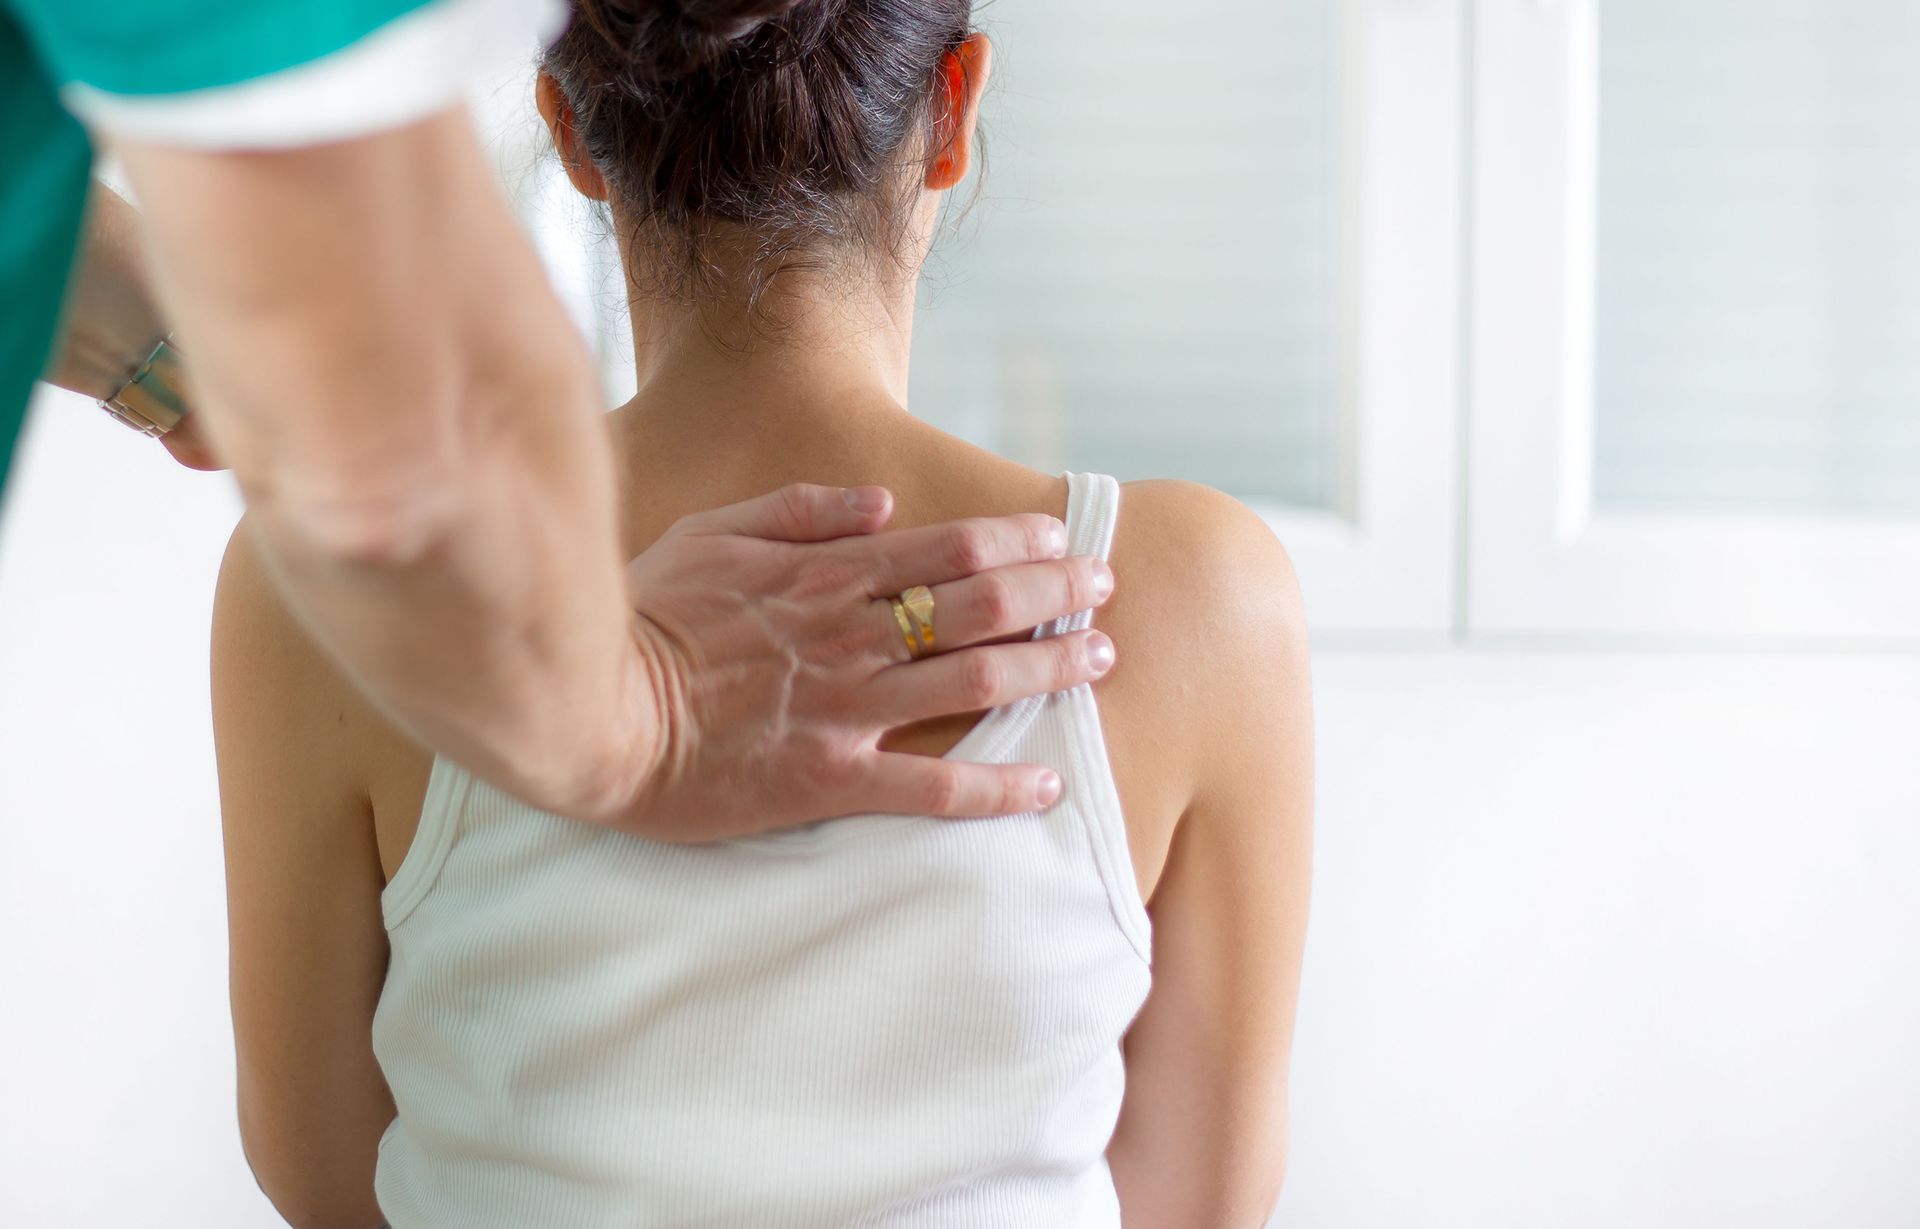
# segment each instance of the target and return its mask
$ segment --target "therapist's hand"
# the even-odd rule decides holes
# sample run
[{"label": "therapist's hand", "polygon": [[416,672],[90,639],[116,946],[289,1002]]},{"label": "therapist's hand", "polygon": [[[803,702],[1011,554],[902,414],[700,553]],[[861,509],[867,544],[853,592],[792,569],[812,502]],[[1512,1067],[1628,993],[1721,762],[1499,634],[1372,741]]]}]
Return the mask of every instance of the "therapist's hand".
[{"label": "therapist's hand", "polygon": [[[982,644],[1105,602],[1113,582],[1104,562],[1067,557],[1064,527],[1044,514],[973,520],[876,535],[892,511],[885,490],[798,485],[762,498],[684,519],[632,563],[628,578],[640,654],[648,667],[642,702],[653,705],[661,733],[652,762],[637,765],[631,794],[590,819],[658,839],[680,841],[724,839],[834,816],[876,811],[961,817],[1042,810],[1059,796],[1059,777],[1043,766],[970,764],[878,750],[879,738],[891,728],[934,717],[971,712],[1094,680],[1113,664],[1112,644],[1097,630],[1017,643]],[[888,598],[919,583],[934,590],[938,654],[913,662]]]},{"label": "therapist's hand", "polygon": [[[89,202],[87,223],[67,298],[65,321],[44,376],[50,383],[101,401],[116,393],[169,331],[153,296],[145,257],[140,244],[138,214],[128,202],[103,184],[95,182]],[[210,471],[226,468],[207,439],[201,418],[191,413],[160,439],[172,459],[191,469]]]},{"label": "therapist's hand", "polygon": [[939,645],[947,649],[1025,628],[1092,602],[1096,565],[1055,560],[1043,528],[1024,521],[879,535],[887,509],[853,509],[837,490],[793,492],[688,521],[621,575],[615,473],[591,358],[502,198],[463,109],[455,108],[392,130],[304,148],[203,150],[123,138],[114,144],[142,201],[141,227],[165,317],[188,342],[201,427],[236,475],[267,576],[317,644],[400,731],[494,786],[547,811],[672,840],[710,839],[868,810],[974,815],[1032,809],[1057,788],[1043,768],[963,765],[879,753],[881,732],[941,712],[965,712],[1094,676],[1096,636],[955,652],[912,666],[884,597],[920,582],[936,585]]},{"label": "therapist's hand", "polygon": [[203,471],[216,471],[228,468],[213,450],[202,429],[201,420],[190,414],[172,429],[159,437],[159,441],[176,462],[188,468]]}]

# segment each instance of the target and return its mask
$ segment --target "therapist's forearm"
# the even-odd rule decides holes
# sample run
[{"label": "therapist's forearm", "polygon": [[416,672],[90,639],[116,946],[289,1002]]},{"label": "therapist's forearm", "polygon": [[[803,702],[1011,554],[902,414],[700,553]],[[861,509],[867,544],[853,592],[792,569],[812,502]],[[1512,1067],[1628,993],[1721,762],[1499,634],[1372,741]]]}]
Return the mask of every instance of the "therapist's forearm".
[{"label": "therapist's forearm", "polygon": [[166,313],[191,339],[199,408],[214,444],[238,475],[265,553],[300,616],[374,698],[411,734],[496,783],[552,808],[591,815],[632,784],[658,732],[645,671],[633,643],[616,542],[614,479],[589,359],[492,181],[464,115],[451,113],[389,134],[288,153],[211,154],[123,145]]},{"label": "therapist's forearm", "polygon": [[166,330],[152,293],[139,234],[139,217],[132,207],[109,188],[96,182],[90,199],[87,229],[65,306],[65,327],[45,376],[50,382],[101,400],[114,394],[143,363]]}]

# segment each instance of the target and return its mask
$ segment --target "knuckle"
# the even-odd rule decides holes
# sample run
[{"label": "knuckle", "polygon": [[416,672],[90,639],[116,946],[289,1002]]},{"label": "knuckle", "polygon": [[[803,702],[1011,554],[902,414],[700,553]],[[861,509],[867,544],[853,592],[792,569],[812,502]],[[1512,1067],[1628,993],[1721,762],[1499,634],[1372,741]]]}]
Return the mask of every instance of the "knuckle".
[{"label": "knuckle", "polygon": [[985,628],[995,631],[1007,629],[1015,618],[1017,605],[1017,595],[1013,582],[1002,574],[990,573],[977,579],[976,614]]},{"label": "knuckle", "polygon": [[1074,685],[1082,680],[1089,672],[1089,666],[1084,638],[1079,638],[1070,643],[1056,641],[1052,661],[1053,687],[1057,690]]},{"label": "knuckle", "polygon": [[809,779],[818,790],[830,794],[840,794],[857,786],[862,771],[859,757],[852,747],[827,743],[813,748],[803,759]]},{"label": "knuckle", "polygon": [[996,787],[996,811],[1001,814],[1011,814],[1027,809],[1028,804],[1024,789],[1018,779],[1010,774],[1001,774]]},{"label": "knuckle", "polygon": [[799,566],[796,576],[796,593],[804,599],[818,601],[840,596],[856,596],[865,599],[863,570],[852,562],[825,549],[809,550],[808,556]]},{"label": "knuckle", "polygon": [[813,502],[810,496],[811,488],[804,484],[791,484],[781,488],[775,493],[776,515],[783,527],[790,531],[801,531],[810,523]]},{"label": "knuckle", "polygon": [[1052,543],[1054,518],[1042,515],[1033,515],[1025,518],[1023,526],[1027,556],[1030,560],[1044,560],[1053,557]]},{"label": "knuckle", "polygon": [[962,661],[960,672],[960,689],[963,702],[976,706],[990,706],[999,696],[1005,680],[1005,672],[997,657],[988,652],[979,652],[970,655]]},{"label": "knuckle", "polygon": [[948,535],[945,548],[945,562],[956,575],[977,573],[991,563],[992,545],[989,531],[977,524],[962,524],[952,528]]},{"label": "knuckle", "polygon": [[686,514],[673,521],[661,535],[660,541],[699,533],[714,522],[714,513],[710,510]]},{"label": "knuckle", "polygon": [[1089,558],[1075,559],[1065,572],[1065,596],[1067,607],[1062,613],[1087,609],[1094,605],[1095,586],[1094,581],[1095,561]]},{"label": "knuckle", "polygon": [[964,787],[958,772],[949,769],[929,774],[924,785],[923,802],[927,810],[934,813],[948,813],[958,809],[964,797]]}]

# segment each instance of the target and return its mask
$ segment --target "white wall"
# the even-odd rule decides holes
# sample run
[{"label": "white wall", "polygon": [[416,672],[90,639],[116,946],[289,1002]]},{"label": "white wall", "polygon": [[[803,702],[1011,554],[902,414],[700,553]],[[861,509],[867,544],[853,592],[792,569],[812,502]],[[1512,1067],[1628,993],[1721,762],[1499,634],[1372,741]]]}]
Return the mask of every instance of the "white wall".
[{"label": "white wall", "polygon": [[1920,751],[1920,658],[1468,653],[1325,655],[1316,662],[1322,771],[1315,903],[1296,1065],[1297,1143],[1280,1225],[1335,1229],[1701,1229],[1897,1229],[1920,1222]]},{"label": "white wall", "polygon": [[225,919],[207,682],[207,643],[213,579],[238,506],[227,478],[191,474],[80,397],[46,393],[39,400],[0,522],[0,936],[0,1225],[74,1229],[138,1224],[163,1229],[235,1229],[279,1223],[248,1175],[238,1147],[225,994]]},{"label": "white wall", "polygon": [[[1321,787],[1317,892],[1296,1066],[1296,1151],[1278,1225],[1317,1229],[1684,1227],[1903,1229],[1920,1219],[1920,841],[1920,658],[1342,651],[1317,659]],[[278,1223],[247,1177],[233,1124],[219,856],[205,681],[206,624],[214,570],[236,507],[225,480],[186,474],[83,402],[44,398],[0,532],[0,1124],[0,1226],[246,1229]]]}]

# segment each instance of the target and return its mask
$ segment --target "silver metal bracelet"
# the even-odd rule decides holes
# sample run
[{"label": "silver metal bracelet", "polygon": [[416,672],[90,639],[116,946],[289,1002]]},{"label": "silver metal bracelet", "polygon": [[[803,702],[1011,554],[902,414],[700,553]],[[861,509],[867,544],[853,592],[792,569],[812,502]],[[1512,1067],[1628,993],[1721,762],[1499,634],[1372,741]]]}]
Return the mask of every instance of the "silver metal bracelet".
[{"label": "silver metal bracelet", "polygon": [[191,409],[190,396],[181,356],[169,336],[161,339],[137,371],[114,393],[98,403],[111,415],[129,427],[149,437],[158,437],[173,429]]}]

